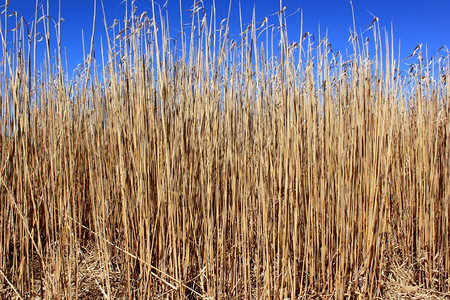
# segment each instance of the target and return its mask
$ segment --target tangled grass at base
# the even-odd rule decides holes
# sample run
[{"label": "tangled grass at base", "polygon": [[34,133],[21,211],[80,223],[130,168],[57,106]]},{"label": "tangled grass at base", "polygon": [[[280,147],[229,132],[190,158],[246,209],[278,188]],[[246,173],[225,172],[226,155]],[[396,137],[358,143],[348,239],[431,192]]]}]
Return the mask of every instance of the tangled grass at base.
[{"label": "tangled grass at base", "polygon": [[[136,299],[208,299],[387,298],[448,298],[450,294],[449,192],[450,188],[449,55],[430,61],[419,48],[414,54],[415,64],[409,73],[400,73],[400,59],[393,56],[393,41],[374,21],[370,44],[352,32],[352,55],[335,55],[325,38],[315,43],[307,32],[298,43],[288,43],[284,12],[280,12],[277,27],[255,24],[233,41],[226,20],[216,27],[200,9],[194,9],[191,29],[172,42],[165,21],[156,24],[152,18],[130,14],[125,32],[106,38],[100,61],[94,60],[92,44],[83,69],[70,81],[62,66],[61,48],[53,56],[49,47],[40,68],[36,58],[36,22],[28,29],[23,22],[12,24],[13,34],[2,27],[0,181],[0,298],[72,299],[115,298]],[[58,38],[58,25],[50,31],[50,19],[36,17],[45,37]]]}]

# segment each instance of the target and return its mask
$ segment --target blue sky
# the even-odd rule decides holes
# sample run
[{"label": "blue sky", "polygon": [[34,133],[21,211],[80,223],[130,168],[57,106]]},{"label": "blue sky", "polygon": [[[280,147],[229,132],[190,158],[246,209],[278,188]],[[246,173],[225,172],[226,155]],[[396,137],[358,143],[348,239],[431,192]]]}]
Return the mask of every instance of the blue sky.
[{"label": "blue sky", "polygon": [[[406,58],[419,43],[428,45],[429,55],[435,55],[439,48],[444,45],[450,47],[450,0],[425,1],[413,0],[408,1],[393,0],[387,1],[353,0],[357,31],[364,31],[373,19],[372,14],[380,19],[380,27],[390,29],[392,23],[394,30],[394,41],[397,45],[401,40],[401,57]],[[300,23],[300,16],[299,7],[303,12],[303,29],[318,36],[320,27],[320,33],[323,37],[327,30],[329,39],[335,52],[340,51],[344,53],[346,48],[351,49],[347,42],[353,22],[351,8],[349,0],[285,0],[282,5],[287,8],[289,40],[293,42],[299,41]],[[82,39],[81,30],[84,30],[85,44],[89,44],[92,27],[93,5],[94,0],[61,0],[61,15],[65,20],[62,24],[62,45],[66,48],[68,59],[69,70],[73,69],[78,63],[82,62]],[[255,8],[257,22],[261,22],[265,16],[269,16],[269,23],[278,23],[277,16],[273,14],[279,11],[280,5],[279,1],[260,0],[254,1],[240,0],[243,21],[245,25],[251,22],[253,9]],[[34,19],[35,0],[10,0],[8,12],[16,11],[29,22]],[[122,20],[125,15],[125,2],[118,0],[104,0],[108,26],[116,19]],[[179,29],[180,11],[179,0],[167,0],[167,7],[173,32]],[[232,35],[239,33],[239,0],[232,0],[230,23]],[[97,48],[100,35],[105,36],[100,2],[97,2],[97,22],[96,26]],[[217,15],[219,19],[226,17],[228,13],[229,1],[216,0]],[[151,14],[151,0],[136,0],[135,4],[138,8],[138,12],[147,11]],[[188,23],[190,13],[188,10],[195,2],[182,0],[183,20]],[[50,14],[55,20],[58,16],[59,0],[50,0]],[[203,0],[205,9],[209,12],[213,0]],[[39,5],[46,7],[46,0],[39,0]],[[158,0],[154,1],[162,5],[166,2]],[[365,36],[371,37],[372,32],[366,32]]]}]

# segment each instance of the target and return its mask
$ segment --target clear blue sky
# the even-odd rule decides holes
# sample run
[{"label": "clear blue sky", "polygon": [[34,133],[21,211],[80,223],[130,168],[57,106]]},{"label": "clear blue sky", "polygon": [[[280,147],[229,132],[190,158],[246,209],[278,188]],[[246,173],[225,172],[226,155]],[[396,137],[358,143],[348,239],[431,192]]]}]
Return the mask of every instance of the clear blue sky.
[{"label": "clear blue sky", "polygon": [[[438,49],[443,45],[450,47],[450,0],[425,1],[421,0],[378,0],[353,0],[357,30],[364,31],[366,27],[373,19],[372,14],[380,19],[380,27],[390,29],[392,22],[394,30],[394,40],[397,44],[401,40],[401,57],[406,58],[419,43],[428,45],[429,55],[435,55]],[[288,19],[288,26],[289,38],[292,42],[299,40],[300,20],[300,12],[295,13],[300,7],[303,11],[303,19],[304,31],[308,31],[317,36],[320,28],[322,37],[328,29],[328,38],[333,46],[334,51],[345,52],[352,22],[351,6],[349,0],[285,0],[282,5],[286,7],[286,14],[291,15]],[[88,46],[92,27],[93,5],[94,0],[61,0],[61,14],[65,20],[62,24],[62,44],[67,50],[69,69],[73,69],[76,65],[82,61],[82,43],[81,30],[84,30],[85,42]],[[277,15],[270,16],[278,11],[280,6],[279,1],[262,0],[252,1],[241,0],[243,22],[247,24],[251,22],[253,7],[255,7],[257,22],[261,22],[265,16],[269,17],[269,23],[277,23]],[[29,22],[33,20],[34,14],[35,0],[10,0],[9,12],[16,11]],[[112,24],[114,19],[122,20],[125,15],[125,3],[120,0],[104,0],[108,24]],[[179,30],[179,0],[167,0],[167,8],[172,26],[174,30]],[[231,33],[239,33],[239,0],[233,0],[231,10]],[[219,20],[226,17],[228,12],[229,0],[216,0],[216,7]],[[97,0],[97,22],[96,37],[105,36],[100,2]],[[135,4],[138,8],[138,12],[147,11],[151,16],[151,0],[136,0]],[[188,23],[190,13],[188,9],[192,7],[194,1],[182,1],[184,23]],[[50,0],[51,16],[57,20],[59,0]],[[213,0],[203,0],[208,14]],[[46,0],[39,0],[39,5],[46,5]],[[164,5],[165,1],[158,0],[154,2]],[[371,37],[371,31],[364,34]]]}]

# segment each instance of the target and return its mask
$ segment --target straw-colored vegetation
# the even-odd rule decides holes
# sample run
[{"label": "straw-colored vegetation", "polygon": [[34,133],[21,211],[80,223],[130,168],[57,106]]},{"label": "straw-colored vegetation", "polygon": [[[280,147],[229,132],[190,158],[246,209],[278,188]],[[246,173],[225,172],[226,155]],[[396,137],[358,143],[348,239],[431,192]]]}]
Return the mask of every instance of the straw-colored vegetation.
[{"label": "straw-colored vegetation", "polygon": [[[210,19],[198,5],[192,9],[192,26],[171,40],[167,20],[157,7],[147,15],[128,14],[126,21],[103,32],[103,51],[87,45],[85,62],[70,79],[64,69],[64,48],[59,43],[59,24],[38,14],[28,25],[17,15],[2,14],[0,185],[0,298],[72,299],[113,298],[235,299],[356,298],[450,298],[449,188],[450,184],[449,59],[442,50],[432,61],[421,47],[408,60],[413,67],[401,73],[403,59],[394,56],[392,35],[379,29],[376,19],[365,37],[352,31],[348,54],[333,53],[327,41],[302,32],[298,40],[287,35],[284,10],[279,11],[277,25],[254,22],[238,36],[231,36],[228,21],[216,22],[213,10]],[[45,44],[46,58],[39,64],[36,52]]]}]

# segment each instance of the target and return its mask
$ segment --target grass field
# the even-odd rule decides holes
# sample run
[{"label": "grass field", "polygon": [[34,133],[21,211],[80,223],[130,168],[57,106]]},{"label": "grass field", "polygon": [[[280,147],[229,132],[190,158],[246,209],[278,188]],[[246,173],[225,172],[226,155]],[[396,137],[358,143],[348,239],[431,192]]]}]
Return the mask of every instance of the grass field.
[{"label": "grass field", "polygon": [[0,175],[0,299],[91,299],[95,298],[158,299],[274,299],[325,298],[448,299],[450,295],[450,188],[449,55],[431,61],[419,46],[412,55],[413,66],[400,74],[403,57],[394,57],[394,40],[373,21],[369,43],[353,32],[353,53],[348,55],[333,53],[326,39],[316,40],[306,32],[297,43],[288,42],[284,12],[279,12],[279,24],[253,25],[233,41],[226,21],[219,28],[199,9],[194,10],[191,30],[172,42],[165,23],[156,24],[151,17],[130,15],[127,30],[115,29],[115,35],[103,40],[104,50],[94,60],[92,44],[87,46],[86,62],[73,79],[68,77],[61,45],[51,54],[50,41],[58,41],[58,30],[47,17],[39,20],[47,47],[46,59],[37,63],[35,26],[28,29],[23,23],[2,20]]}]

